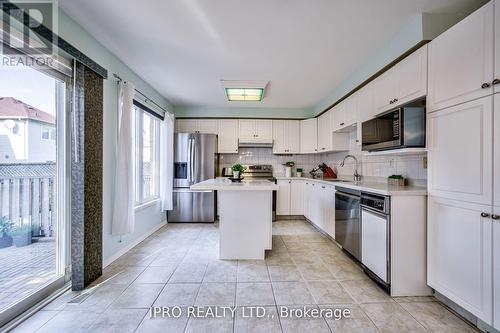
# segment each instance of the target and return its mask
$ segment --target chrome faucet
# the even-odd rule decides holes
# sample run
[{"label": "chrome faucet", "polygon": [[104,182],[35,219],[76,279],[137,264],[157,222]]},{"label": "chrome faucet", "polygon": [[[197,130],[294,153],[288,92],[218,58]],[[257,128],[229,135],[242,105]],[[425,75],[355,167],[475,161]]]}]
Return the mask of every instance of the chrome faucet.
[{"label": "chrome faucet", "polygon": [[346,155],[343,160],[340,164],[340,167],[343,167],[346,160],[346,159],[350,157],[351,158],[355,161],[354,168],[354,182],[360,182],[361,180],[361,176],[358,172],[358,167],[359,163],[356,157],[352,155],[348,154],[350,155]]}]

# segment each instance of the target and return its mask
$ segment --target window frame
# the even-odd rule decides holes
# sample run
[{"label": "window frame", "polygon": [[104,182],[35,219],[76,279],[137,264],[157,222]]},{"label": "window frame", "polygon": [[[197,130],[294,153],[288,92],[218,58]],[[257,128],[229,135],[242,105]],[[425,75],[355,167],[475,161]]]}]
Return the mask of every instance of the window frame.
[{"label": "window frame", "polygon": [[[41,130],[40,134],[41,140],[47,141],[51,141],[50,134],[51,130],[50,127],[45,125],[41,125]],[[44,138],[44,133],[46,132],[47,134],[47,138]]]},{"label": "window frame", "polygon": [[[151,203],[160,199],[159,191],[160,145],[160,121],[156,117],[152,116],[146,111],[138,105],[134,105],[134,110],[135,110],[133,119],[134,127],[134,177],[135,199],[135,208]],[[154,194],[149,196],[145,197],[143,160],[144,152],[143,129],[145,115],[146,116],[151,118],[149,119],[154,122],[154,131],[152,141],[154,146],[152,158],[153,166],[152,172],[153,184],[153,190]]]}]

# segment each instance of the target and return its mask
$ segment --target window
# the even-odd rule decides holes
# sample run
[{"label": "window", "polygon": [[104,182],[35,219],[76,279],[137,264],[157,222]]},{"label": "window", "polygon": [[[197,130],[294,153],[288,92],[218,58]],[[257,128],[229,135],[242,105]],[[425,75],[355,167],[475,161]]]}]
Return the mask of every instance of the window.
[{"label": "window", "polygon": [[159,197],[159,124],[159,120],[155,117],[149,114],[139,107],[135,105],[135,143],[136,151],[135,168],[136,174],[135,179],[136,201],[138,205],[151,201]]},{"label": "window", "polygon": [[50,140],[55,141],[56,139],[56,130],[55,128],[51,128],[46,126],[42,126],[41,131],[41,139],[46,140]]}]

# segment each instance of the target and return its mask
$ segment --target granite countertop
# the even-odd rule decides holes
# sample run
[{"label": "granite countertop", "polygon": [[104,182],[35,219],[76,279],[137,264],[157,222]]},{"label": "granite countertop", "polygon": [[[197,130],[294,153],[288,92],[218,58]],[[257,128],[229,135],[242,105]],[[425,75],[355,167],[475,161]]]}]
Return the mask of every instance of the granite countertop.
[{"label": "granite countertop", "polygon": [[358,183],[355,183],[351,181],[333,180],[314,179],[303,177],[275,177],[279,180],[285,180],[289,179],[310,181],[324,184],[333,185],[337,188],[345,188],[379,194],[393,196],[427,196],[427,188],[423,186],[396,186],[381,182],[366,182],[362,181]]},{"label": "granite countertop", "polygon": [[224,178],[218,178],[216,179],[211,179],[195,184],[190,187],[193,190],[219,190],[242,191],[269,191],[278,190],[279,186],[268,180],[251,180],[239,182],[232,182],[228,179]]}]

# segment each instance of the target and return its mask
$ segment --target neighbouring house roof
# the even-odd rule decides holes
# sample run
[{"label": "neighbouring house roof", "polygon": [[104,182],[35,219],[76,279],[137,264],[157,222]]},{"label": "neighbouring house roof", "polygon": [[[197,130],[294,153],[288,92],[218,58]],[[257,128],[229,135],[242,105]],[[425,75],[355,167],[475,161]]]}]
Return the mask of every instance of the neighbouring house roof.
[{"label": "neighbouring house roof", "polygon": [[34,120],[51,124],[55,124],[55,117],[47,112],[43,111],[25,103],[12,97],[0,97],[0,119],[27,119]]},{"label": "neighbouring house roof", "polygon": [[0,179],[13,178],[50,178],[55,176],[56,172],[56,166],[54,162],[50,162],[48,163],[27,163],[19,164],[21,163],[11,164],[0,164]]}]

